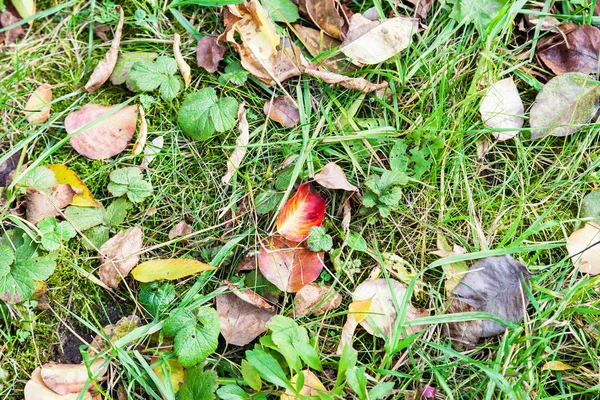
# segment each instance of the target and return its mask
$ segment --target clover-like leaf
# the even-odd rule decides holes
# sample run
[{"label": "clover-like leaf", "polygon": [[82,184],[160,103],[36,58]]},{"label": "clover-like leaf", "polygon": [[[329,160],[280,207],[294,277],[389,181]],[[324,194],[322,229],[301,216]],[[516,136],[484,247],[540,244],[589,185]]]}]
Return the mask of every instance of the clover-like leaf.
[{"label": "clover-like leaf", "polygon": [[133,203],[141,202],[147,197],[151,195],[153,188],[151,182],[144,180],[140,169],[135,167],[128,167],[115,170],[110,175],[111,183],[108,184],[108,188],[109,192],[116,196],[121,196],[126,194],[130,201],[135,202]]},{"label": "clover-like leaf", "polygon": [[175,98],[181,89],[182,85],[180,78],[174,76],[178,69],[176,61],[172,57],[158,56],[154,62],[146,61],[138,61],[134,63],[127,77],[127,83],[130,88],[137,91],[152,91],[158,88],[160,94],[163,99],[169,101]]},{"label": "clover-like leaf", "polygon": [[42,234],[41,245],[45,250],[50,251],[58,250],[63,242],[75,237],[77,233],[73,227],[69,222],[65,221],[58,223],[54,217],[48,217],[38,223],[38,228]]},{"label": "clover-like leaf", "polygon": [[234,99],[230,97],[219,98],[213,88],[205,88],[187,97],[178,113],[178,122],[184,134],[196,140],[207,140],[216,132],[224,132],[234,127],[236,120],[238,106],[238,102]]},{"label": "clover-like leaf", "polygon": [[237,86],[240,86],[244,84],[248,78],[249,72],[243,68],[239,62],[234,61],[226,66],[224,72],[219,78],[219,82],[223,85],[229,82]]},{"label": "clover-like leaf", "polygon": [[310,249],[315,252],[324,251],[329,251],[332,249],[333,245],[332,237],[326,232],[325,228],[318,226],[313,226],[310,230],[310,235],[307,242]]}]

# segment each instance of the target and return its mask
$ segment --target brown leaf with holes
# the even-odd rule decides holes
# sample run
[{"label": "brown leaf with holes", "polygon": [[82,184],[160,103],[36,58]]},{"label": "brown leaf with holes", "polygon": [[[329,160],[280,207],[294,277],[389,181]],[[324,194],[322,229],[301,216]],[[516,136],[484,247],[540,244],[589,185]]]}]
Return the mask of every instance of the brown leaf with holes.
[{"label": "brown leaf with holes", "polygon": [[266,116],[273,121],[277,122],[284,127],[292,127],[296,125],[300,122],[300,118],[299,111],[292,100],[287,96],[279,96],[269,102],[266,102],[263,109]]},{"label": "brown leaf with holes", "polygon": [[359,189],[357,187],[349,183],[343,170],[335,162],[330,162],[324,166],[322,170],[314,177],[315,181],[322,186],[329,189],[337,189],[349,191],[356,191]]},{"label": "brown leaf with holes", "polygon": [[142,247],[143,239],[143,232],[141,227],[137,226],[118,233],[102,245],[99,252],[102,264],[99,271],[100,280],[111,288],[117,288],[122,278],[126,277],[133,268],[138,264],[139,258],[138,253]]},{"label": "brown leaf with holes", "polygon": [[25,111],[28,122],[35,124],[41,124],[47,121],[50,114],[50,104],[52,100],[52,91],[49,85],[43,84],[36,88],[36,89],[30,96],[25,106]]},{"label": "brown leaf with holes", "polygon": [[115,6],[118,8],[120,16],[119,22],[110,48],[106,54],[103,60],[100,61],[94,70],[84,87],[84,89],[91,93],[98,89],[101,86],[109,79],[114,69],[117,62],[124,21],[124,12],[122,6]]},{"label": "brown leaf with holes", "polygon": [[[92,159],[106,159],[115,156],[123,151],[135,133],[137,120],[138,107],[133,105],[124,106],[118,111],[114,111],[118,106],[104,106],[96,104],[88,104],[68,115],[64,123],[67,133],[72,134],[79,131],[75,136],[71,137],[70,144],[78,153]],[[89,124],[93,125],[83,130],[79,130]]]},{"label": "brown leaf with holes", "polygon": [[295,317],[298,317],[306,315],[310,313],[315,316],[320,316],[340,306],[342,301],[342,296],[338,293],[330,293],[332,287],[328,285],[321,286],[312,282],[311,284],[304,286],[301,290],[296,293],[294,301],[294,311]]},{"label": "brown leaf with holes", "polygon": [[318,27],[328,35],[336,39],[343,40],[345,37],[349,26],[347,14],[340,2],[336,0],[299,0],[299,9],[306,12],[305,13],[313,22]]},{"label": "brown leaf with holes", "polygon": [[[42,366],[40,372],[41,378],[44,384],[51,390],[57,394],[62,395],[67,395],[73,393],[79,393],[85,388],[89,378],[88,373],[88,369],[85,364],[60,364],[51,362]],[[104,365],[107,361],[103,359],[98,359],[88,368],[95,379],[101,378],[108,370],[108,365]],[[88,389],[93,388],[93,384],[89,383]]]},{"label": "brown leaf with holes", "polygon": [[378,84],[372,83],[363,78],[357,78],[349,77],[327,71],[313,65],[309,65],[304,68],[303,73],[316,78],[320,79],[326,83],[339,85],[346,88],[360,91],[364,93],[371,93],[388,88],[388,82],[386,81]]},{"label": "brown leaf with holes", "polygon": [[225,293],[216,297],[216,308],[219,318],[221,326],[221,334],[225,339],[227,343],[239,346],[244,346],[252,341],[267,329],[266,325],[275,314],[275,312],[262,308],[257,307],[241,299],[232,293]]},{"label": "brown leaf with holes", "polygon": [[[16,10],[12,4],[9,2],[5,4],[6,10],[0,14],[0,26],[5,27],[9,26],[22,20],[21,18]],[[4,40],[6,45],[14,44],[18,40],[25,36],[25,31],[22,25],[21,25],[0,34],[0,38],[4,35]]]},{"label": "brown leaf with holes", "polygon": [[198,42],[196,50],[197,65],[203,68],[210,73],[214,73],[218,68],[219,62],[223,60],[225,51],[227,50],[227,46],[219,41],[217,37],[209,36],[203,36]]},{"label": "brown leaf with holes", "polygon": [[65,184],[59,184],[53,187],[53,191],[49,194],[34,188],[26,188],[26,218],[29,222],[36,224],[47,217],[60,215],[60,211],[71,203],[77,192],[73,189],[71,185]]},{"label": "brown leaf with holes", "polygon": [[598,55],[600,51],[600,29],[590,25],[583,25],[566,35],[566,41],[563,39],[558,43],[538,53],[539,57],[549,69],[557,75],[563,74],[569,72],[580,72],[586,74],[592,74],[595,76],[598,72]]},{"label": "brown leaf with holes", "polygon": [[184,236],[190,233],[191,233],[191,226],[185,221],[183,220],[178,223],[170,230],[168,235],[169,239],[169,240],[173,240],[175,238]]}]

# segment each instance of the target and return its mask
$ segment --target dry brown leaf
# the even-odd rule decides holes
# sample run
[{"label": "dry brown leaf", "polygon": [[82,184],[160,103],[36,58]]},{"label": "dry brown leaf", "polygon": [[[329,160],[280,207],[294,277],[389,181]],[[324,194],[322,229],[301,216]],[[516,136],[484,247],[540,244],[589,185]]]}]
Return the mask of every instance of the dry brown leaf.
[{"label": "dry brown leaf", "polygon": [[376,21],[372,21],[359,14],[354,14],[351,19],[347,36],[340,48],[340,51],[350,58],[355,65],[359,66],[363,65],[378,64],[396,55],[407,47],[413,34],[417,30],[416,21],[412,19],[399,17]]},{"label": "dry brown leaf", "polygon": [[26,188],[26,216],[28,221],[34,224],[36,224],[47,217],[60,215],[60,210],[68,206],[72,202],[74,197],[77,193],[69,184],[59,184],[55,186],[54,185],[52,193],[48,194],[34,188]]},{"label": "dry brown leaf", "polygon": [[243,102],[239,107],[238,112],[238,119],[239,123],[238,127],[239,131],[239,135],[236,141],[236,147],[231,154],[228,160],[226,173],[221,180],[223,184],[228,184],[235,173],[238,169],[247,151],[247,147],[249,142],[249,126],[246,117],[246,110]]},{"label": "dry brown leaf", "polygon": [[387,88],[389,83],[387,81],[377,84],[372,83],[362,78],[353,78],[326,71],[320,68],[308,64],[303,70],[303,73],[316,78],[320,79],[326,83],[339,85],[349,89],[357,90],[366,93],[370,93]]},{"label": "dry brown leaf", "polygon": [[111,29],[109,25],[102,24],[97,22],[94,22],[93,29],[95,35],[103,41],[106,42],[109,40],[106,34]]},{"label": "dry brown leaf", "polygon": [[145,116],[145,112],[142,106],[140,105],[138,106],[140,119],[140,124],[138,136],[138,140],[136,142],[133,147],[132,153],[135,155],[141,154],[144,150],[147,138],[148,129],[147,122]]},{"label": "dry brown leaf", "polygon": [[[88,369],[85,364],[60,364],[52,362],[42,366],[40,372],[41,378],[44,384],[52,391],[60,395],[66,395],[72,393],[80,393],[86,386],[88,379]],[[88,368],[95,379],[99,379],[106,374],[107,370],[106,360],[102,359],[98,359]]]},{"label": "dry brown leaf", "polygon": [[216,297],[216,308],[221,325],[221,332],[227,343],[239,346],[244,346],[266,331],[267,327],[266,324],[275,314],[274,312],[261,308],[255,306],[241,299],[232,293],[225,293]]},{"label": "dry brown leaf", "polygon": [[343,170],[335,162],[330,162],[324,166],[324,167],[319,173],[314,176],[315,181],[322,186],[329,189],[337,189],[349,191],[356,191],[359,189],[357,187],[349,183]]},{"label": "dry brown leaf", "polygon": [[120,43],[122,34],[124,19],[124,12],[122,6],[116,5],[119,11],[120,17],[111,46],[103,60],[100,61],[94,70],[84,87],[85,90],[91,93],[98,89],[101,86],[109,79],[114,69],[117,62]]},{"label": "dry brown leaf", "polygon": [[30,96],[25,106],[25,111],[28,122],[35,124],[41,124],[47,121],[50,114],[50,104],[52,100],[52,91],[49,85],[43,84],[36,88],[36,89]]},{"label": "dry brown leaf", "polygon": [[312,315],[319,316],[340,306],[341,305],[342,297],[339,293],[334,293],[329,296],[331,288],[332,287],[327,285],[321,286],[312,282],[311,284],[304,286],[301,290],[296,293],[294,303],[294,313],[296,318],[311,313]]},{"label": "dry brown leaf", "polygon": [[274,312],[274,306],[270,304],[261,296],[252,290],[247,288],[240,289],[236,284],[230,281],[224,280],[226,287],[234,293],[238,297],[242,300],[257,307],[266,309]]},{"label": "dry brown leaf", "polygon": [[287,96],[278,96],[270,102],[265,103],[263,111],[268,118],[280,124],[285,127],[292,127],[298,124],[300,120],[299,110],[291,99]]},{"label": "dry brown leaf", "polygon": [[[0,166],[0,187],[5,187],[9,185],[12,180],[14,170],[16,169],[19,164],[20,157],[22,153],[18,152],[11,156],[4,162]],[[23,163],[27,162],[27,157],[24,158]],[[1,151],[4,151],[4,149],[0,148]]]},{"label": "dry brown leaf", "polygon": [[139,260],[139,255],[137,255],[142,246],[143,238],[143,232],[141,227],[137,226],[120,232],[103,244],[99,251],[102,264],[99,271],[99,276],[103,283],[112,288],[117,288],[122,278],[126,277],[129,273],[137,264]]},{"label": "dry brown leaf", "polygon": [[80,154],[92,159],[106,159],[115,156],[124,150],[134,134],[136,127],[138,108],[132,105],[123,107],[109,116],[104,116],[120,106],[105,106],[94,104],[87,104],[80,109],[68,115],[64,124],[66,130],[70,135],[89,124],[94,125],[81,131],[70,139],[70,144]]},{"label": "dry brown leaf", "polygon": [[569,72],[580,72],[586,74],[598,75],[598,55],[600,51],[600,29],[590,25],[582,25],[566,35],[566,42],[564,38],[558,43],[542,51],[537,53],[546,66],[557,75],[563,74]]},{"label": "dry brown leaf", "polygon": [[179,34],[175,33],[174,38],[173,47],[174,57],[178,66],[180,73],[184,79],[185,88],[188,88],[191,82],[191,69],[184,59],[181,53],[180,47],[181,43],[181,39]]},{"label": "dry brown leaf", "polygon": [[184,236],[190,233],[191,231],[191,226],[185,221],[183,220],[178,223],[170,230],[168,235],[169,239],[169,240],[173,240],[175,238]]},{"label": "dry brown leaf", "polygon": [[328,35],[334,38],[341,40],[345,38],[348,27],[348,19],[341,3],[336,0],[300,0],[299,5],[300,11],[305,10],[305,12],[314,23],[318,27]]},{"label": "dry brown leaf", "polygon": [[342,53],[336,50],[342,42],[327,35],[322,31],[306,27],[297,24],[292,27],[294,27],[294,31],[309,53],[313,57],[318,57],[324,52],[329,52],[326,56],[318,58],[318,64],[327,67],[327,69],[333,72],[348,72],[356,69]]},{"label": "dry brown leaf", "polygon": [[592,275],[596,275],[600,274],[600,244],[596,244],[600,241],[600,226],[594,223],[587,223],[584,227],[572,233],[567,240],[566,248],[573,264],[580,272]]},{"label": "dry brown leaf", "polygon": [[522,127],[524,122],[523,116],[524,112],[524,106],[517,88],[511,76],[496,82],[488,88],[487,92],[480,106],[480,111],[484,125],[488,128],[495,130],[492,133],[495,138],[500,141],[508,140],[518,135],[519,131]]},{"label": "dry brown leaf", "polygon": [[[44,383],[41,376],[41,367],[38,367],[32,372],[30,380],[26,383],[23,395],[25,400],[78,400],[80,395],[79,393],[72,393],[65,395],[60,395],[49,389]],[[83,400],[92,400],[92,395],[88,392],[83,396]]]},{"label": "dry brown leaf", "polygon": [[415,6],[415,14],[423,21],[427,19],[427,16],[432,7],[433,3],[433,0],[407,0],[407,1]]},{"label": "dry brown leaf", "polygon": [[[443,265],[445,279],[445,287],[446,293],[450,296],[452,292],[460,282],[469,268],[465,262],[461,261]],[[438,250],[431,252],[431,254],[435,254],[442,258],[458,255],[466,254],[466,249],[460,246],[455,244],[451,247],[445,238],[441,233],[438,233],[437,242]]]},{"label": "dry brown leaf", "polygon": [[[21,18],[11,2],[5,3],[6,10],[0,14],[0,26],[5,27],[21,21]],[[21,25],[0,34],[0,40],[4,34],[4,40],[6,45],[14,44],[16,41],[25,36],[25,31],[22,25]]]},{"label": "dry brown leaf", "polygon": [[203,68],[210,73],[217,71],[219,62],[223,60],[223,57],[227,47],[219,41],[217,37],[209,36],[203,36],[198,42],[196,50],[197,65]]}]

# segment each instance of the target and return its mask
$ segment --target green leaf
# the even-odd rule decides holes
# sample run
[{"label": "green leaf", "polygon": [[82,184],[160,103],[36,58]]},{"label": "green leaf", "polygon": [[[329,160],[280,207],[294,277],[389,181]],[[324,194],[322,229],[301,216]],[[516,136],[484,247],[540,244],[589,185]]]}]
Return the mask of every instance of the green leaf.
[{"label": "green leaf", "polygon": [[109,192],[116,196],[121,196],[126,194],[130,201],[135,203],[142,202],[144,199],[152,194],[153,188],[151,183],[143,179],[142,172],[138,167],[125,167],[113,171],[110,175],[111,182],[109,183],[107,188]]},{"label": "green leaf", "polygon": [[27,174],[23,179],[23,181],[19,183],[25,186],[33,187],[43,191],[45,191],[57,184],[55,173],[47,167],[37,167],[32,171]]},{"label": "green leaf", "polygon": [[333,242],[331,236],[327,234],[325,229],[321,226],[315,226],[310,229],[309,234],[308,245],[312,252],[329,251],[333,248]]},{"label": "green leaf", "polygon": [[229,82],[237,86],[240,86],[244,84],[248,78],[249,72],[243,68],[239,62],[235,61],[228,64],[225,68],[224,74],[219,77],[219,81],[223,86]]},{"label": "green leaf", "polygon": [[370,191],[369,190],[362,198],[363,206],[367,208],[371,208],[376,206],[377,204],[378,197],[377,196],[374,192]]},{"label": "green leaf", "polygon": [[282,22],[293,23],[299,19],[298,7],[290,0],[263,0],[261,3],[271,18],[275,22]]},{"label": "green leaf", "polygon": [[191,326],[195,326],[196,322],[196,316],[192,312],[184,308],[180,308],[173,311],[170,315],[164,322],[163,326],[162,331],[166,336],[175,337],[178,332],[184,328]]},{"label": "green leaf", "polygon": [[[98,249],[109,239],[109,228],[104,225],[99,225],[82,232],[93,245]],[[84,247],[90,250],[95,250],[87,241],[83,241]]]},{"label": "green leaf", "polygon": [[335,393],[340,394],[343,387],[343,383],[346,378],[346,371],[356,366],[357,358],[357,352],[350,344],[346,344],[343,349],[338,365],[338,369],[335,387],[333,391]]},{"label": "green leaf", "polygon": [[307,365],[313,369],[318,371],[322,371],[322,367],[319,356],[317,352],[314,347],[307,343],[303,342],[295,342],[293,345],[296,350],[301,358],[305,363]]},{"label": "green leaf", "polygon": [[13,250],[10,246],[2,245],[0,247],[0,278],[7,275],[10,271],[10,265],[15,261],[15,255]]},{"label": "green leaf", "polygon": [[166,308],[175,298],[175,288],[173,282],[166,282],[162,285],[157,282],[152,282],[150,283],[144,283],[141,285],[141,289],[138,296],[140,302],[148,312],[155,316]]},{"label": "green leaf", "polygon": [[570,135],[581,130],[584,125],[588,123],[598,110],[598,97],[600,93],[600,83],[592,80],[584,74],[575,72],[570,72],[555,77],[545,84],[542,90],[537,96],[530,112],[531,139],[538,139],[550,135],[561,137]]},{"label": "green leaf", "polygon": [[364,368],[354,367],[346,371],[346,378],[348,383],[350,387],[358,396],[360,400],[364,400],[368,399],[367,391],[366,389],[367,381]]},{"label": "green leaf", "polygon": [[287,167],[278,173],[277,178],[274,185],[276,190],[282,191],[287,190],[288,186],[292,183],[291,180],[293,176],[294,170],[295,169],[294,165],[290,165],[292,166]]},{"label": "green leaf", "polygon": [[170,8],[182,6],[187,5],[212,6],[216,7],[220,7],[228,5],[240,4],[243,3],[243,0],[178,0],[180,1],[175,1],[168,7]]},{"label": "green leaf", "polygon": [[309,343],[309,338],[306,329],[297,325],[293,319],[278,315],[271,318],[267,326],[272,332],[271,336],[273,341],[281,351],[280,352],[285,358],[290,368],[297,372],[302,369],[300,358],[306,362],[312,368],[318,370],[322,369],[318,355],[313,347]]},{"label": "green leaf", "polygon": [[125,198],[118,198],[111,203],[106,209],[106,212],[103,219],[104,223],[109,226],[115,226],[121,224],[124,220],[127,214],[127,211],[129,204]]},{"label": "green leaf", "polygon": [[391,207],[397,207],[402,199],[402,188],[398,186],[393,186],[387,189],[386,189],[384,193],[379,197],[379,201],[384,204]]},{"label": "green leaf", "polygon": [[231,97],[218,98],[214,89],[210,88],[206,88],[199,91],[195,94],[188,95],[178,113],[178,122],[184,134],[196,140],[207,140],[214,134],[215,130],[219,132],[224,132],[230,129],[235,125],[237,113],[238,105],[237,101]]},{"label": "green leaf", "polygon": [[406,174],[402,172],[398,171],[385,171],[380,177],[378,185],[380,192],[382,192],[392,186],[399,185],[406,185],[408,182],[408,178]]},{"label": "green leaf", "polygon": [[85,231],[103,223],[105,214],[105,210],[102,208],[90,207],[68,206],[65,211],[65,218],[71,223],[80,231]]},{"label": "green leaf", "polygon": [[38,223],[38,228],[42,234],[41,243],[42,246],[45,250],[50,251],[58,250],[63,242],[68,240],[76,236],[76,232],[69,222],[65,221],[58,223],[54,217],[48,217]]},{"label": "green leaf", "polygon": [[164,56],[158,56],[154,62],[144,61],[138,61],[134,63],[127,77],[127,83],[130,88],[135,91],[153,91],[160,87],[159,92],[163,99],[169,101],[175,97],[181,89],[181,82],[178,78],[173,76],[177,71],[177,66],[176,62],[173,58]]},{"label": "green leaf", "polygon": [[393,389],[394,387],[394,383],[392,382],[385,382],[379,384],[375,386],[370,390],[369,389],[368,396],[369,400],[378,400],[383,398],[389,394]]},{"label": "green leaf", "polygon": [[197,319],[199,323],[194,326],[188,326],[181,329],[177,332],[174,342],[174,351],[181,365],[187,368],[195,365],[204,360],[215,351],[218,345],[218,338],[220,331],[220,320],[215,309],[208,307],[201,307],[198,311]]},{"label": "green leaf", "polygon": [[276,385],[277,386],[285,388],[294,391],[294,387],[287,378],[282,368],[273,356],[261,350],[256,349],[252,350],[246,351],[246,359],[250,365],[254,368],[263,379]]},{"label": "green leaf", "polygon": [[125,52],[120,54],[114,69],[110,77],[110,80],[113,85],[120,85],[126,82],[129,73],[134,64],[139,61],[146,62],[153,62],[157,57],[159,53],[151,52]]},{"label": "green leaf", "polygon": [[250,398],[245,392],[242,388],[237,385],[233,384],[230,384],[223,386],[217,390],[217,394],[220,399],[225,400],[249,400]]},{"label": "green leaf", "polygon": [[600,222],[600,190],[596,190],[586,195],[583,199],[581,209],[581,218],[594,218],[596,222]]},{"label": "green leaf", "polygon": [[450,17],[461,23],[468,23],[472,22],[481,35],[485,34],[488,27],[491,23],[493,19],[497,17],[506,0],[455,0],[451,2],[452,11]]},{"label": "green leaf", "polygon": [[179,391],[178,398],[180,400],[211,400],[215,398],[214,393],[218,386],[218,377],[216,372],[211,370],[207,371],[203,371],[203,366],[197,366],[185,371],[184,382]]},{"label": "green leaf", "polygon": [[241,371],[242,377],[246,383],[253,389],[257,391],[260,391],[262,387],[262,381],[257,371],[252,367],[248,361],[244,359],[241,364]]},{"label": "green leaf", "polygon": [[349,231],[347,238],[347,243],[353,250],[368,253],[369,251],[366,241],[360,234],[354,231]]},{"label": "green leaf", "polygon": [[255,201],[256,207],[256,211],[259,215],[263,215],[275,210],[275,209],[283,197],[283,193],[279,193],[272,190],[268,190],[261,193],[256,197]]}]

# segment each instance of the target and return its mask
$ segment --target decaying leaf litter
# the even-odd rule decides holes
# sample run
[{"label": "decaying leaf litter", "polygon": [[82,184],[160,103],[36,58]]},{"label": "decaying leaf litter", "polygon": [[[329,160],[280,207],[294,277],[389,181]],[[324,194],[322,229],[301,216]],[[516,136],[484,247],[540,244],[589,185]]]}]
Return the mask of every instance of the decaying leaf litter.
[{"label": "decaying leaf litter", "polygon": [[[203,142],[215,147],[215,137],[227,137],[231,145],[222,147],[223,168],[217,178],[227,189],[255,179],[248,174],[254,148],[263,144],[269,118],[285,129],[309,125],[307,106],[292,88],[297,81],[330,84],[329,91],[355,90],[386,104],[395,104],[391,76],[363,72],[404,60],[406,50],[420,38],[433,3],[424,0],[386,14],[329,0],[274,4],[253,0],[238,4],[222,4],[222,27],[191,44],[190,32],[172,34],[162,53],[123,51],[125,9],[106,7],[116,17],[111,45],[89,75],[84,90],[95,93],[125,83],[121,100],[113,102],[90,96],[51,123],[61,125],[65,146],[75,151],[66,164],[49,164],[10,150],[1,159],[3,207],[25,225],[3,216],[3,234],[0,244],[0,297],[13,318],[50,291],[41,283],[66,266],[60,256],[76,243],[97,254],[95,268],[84,275],[112,296],[133,296],[139,291],[136,322],[104,327],[107,338],[85,363],[79,364],[39,363],[21,394],[26,398],[97,398],[103,389],[122,395],[125,385],[103,375],[119,373],[123,359],[107,350],[145,337],[147,353],[134,355],[150,378],[138,393],[166,398],[246,398],[274,388],[285,399],[299,396],[377,398],[415,394],[428,398],[448,389],[446,384],[422,384],[409,392],[386,374],[373,378],[358,360],[353,337],[357,329],[375,337],[388,354],[395,354],[432,335],[452,342],[456,352],[481,346],[484,338],[507,335],[527,325],[539,286],[530,286],[536,276],[522,263],[528,255],[509,256],[450,247],[438,232],[429,232],[438,245],[430,250],[443,258],[420,270],[393,253],[380,254],[368,231],[356,224],[364,214],[368,225],[412,205],[403,192],[411,180],[418,182],[428,165],[425,154],[398,141],[384,162],[368,140],[362,139],[379,170],[366,177],[355,154],[348,170],[334,161],[312,161],[306,173],[294,166],[309,160],[303,155],[287,158],[266,197],[232,201],[220,215],[230,215],[229,227],[250,208],[255,215],[269,216],[253,223],[255,240],[237,248],[239,240],[225,237],[212,255],[174,257],[159,250],[170,244],[195,245],[190,241],[207,232],[174,220],[164,231],[170,240],[164,244],[156,241],[156,230],[132,224],[128,218],[162,190],[153,177],[153,160],[162,155],[167,132],[157,136],[145,114],[160,102],[174,103],[178,127],[191,147]],[[491,70],[479,76],[481,126],[489,137],[526,146],[536,140],[575,135],[594,124],[598,108],[597,55],[598,28],[588,24],[567,28],[554,24],[540,26],[547,36],[535,42],[544,79],[537,82],[538,96],[522,99],[523,90],[535,77],[523,69],[507,71],[500,80]],[[596,191],[585,197],[581,227],[561,243],[580,286],[599,273]],[[61,82],[38,82],[23,100],[21,118],[35,128],[54,116],[53,91]],[[36,14],[34,1],[12,0],[0,19],[2,26],[19,25],[1,33],[6,46],[14,46],[25,33],[19,20]],[[451,10],[440,8],[461,24],[473,23],[482,36],[502,5],[489,1],[484,12],[472,12],[458,0]],[[119,160],[100,187],[87,185],[74,158],[109,163]],[[213,370],[222,344],[246,348],[237,372]],[[319,346],[319,328],[307,330],[302,323],[314,317],[339,324],[333,346]],[[434,307],[420,296],[435,285],[422,276],[443,265],[437,281],[446,288],[446,305]],[[259,104],[246,105],[230,88],[244,89],[249,77],[277,95],[264,95]],[[540,370],[559,373],[576,369],[571,363],[548,359]],[[249,260],[249,272],[223,273],[232,265],[231,253]],[[206,88],[193,64],[217,76],[221,86]],[[125,341],[135,328],[156,324],[152,333],[160,331],[159,339],[147,334]],[[207,298],[200,297],[208,279],[218,284]],[[350,127],[373,127],[359,124],[350,113],[343,116]],[[325,369],[319,357],[330,354],[336,361]],[[178,21],[188,4],[172,4]],[[217,378],[242,378],[235,384],[218,384]],[[184,295],[187,284],[195,288],[196,297]],[[596,329],[593,322],[583,327],[588,336]],[[345,253],[365,256],[342,262]],[[350,277],[352,285],[339,284],[341,276]],[[479,243],[485,243],[485,233],[478,229]],[[147,219],[154,211],[148,209],[141,213]],[[526,24],[542,24],[528,17]],[[146,18],[136,11],[137,22]]]}]

